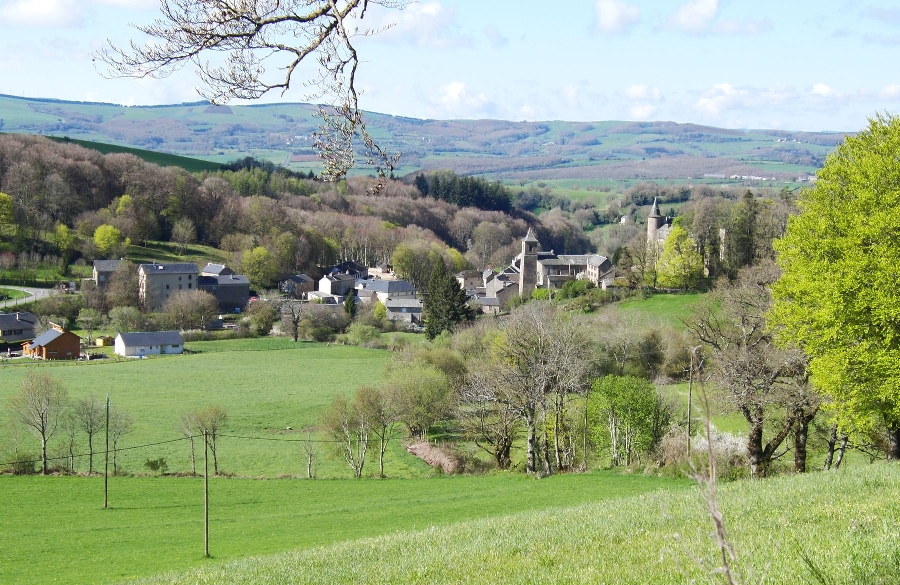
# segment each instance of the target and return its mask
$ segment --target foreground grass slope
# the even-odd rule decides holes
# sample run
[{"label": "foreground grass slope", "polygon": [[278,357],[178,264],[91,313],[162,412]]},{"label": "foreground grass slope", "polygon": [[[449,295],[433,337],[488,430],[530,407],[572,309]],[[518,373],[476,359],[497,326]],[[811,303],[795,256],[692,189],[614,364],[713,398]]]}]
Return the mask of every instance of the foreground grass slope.
[{"label": "foreground grass slope", "polygon": [[[717,552],[710,537],[713,528],[696,489],[663,492],[557,510],[547,510],[338,544],[334,546],[238,561],[179,575],[171,574],[141,581],[145,585],[257,584],[442,583],[552,583],[667,584],[723,582],[710,574]],[[762,482],[745,481],[721,487],[720,500],[739,560],[738,567],[748,583],[817,583],[802,557],[806,555],[830,583],[887,584],[900,581],[900,466],[883,464],[830,473],[780,477]]]},{"label": "foreground grass slope", "polygon": [[559,476],[537,481],[519,474],[501,474],[484,477],[452,477],[386,480],[261,480],[216,478],[210,481],[210,560],[203,558],[203,481],[198,478],[159,478],[137,477],[112,478],[110,482],[110,509],[103,511],[103,478],[74,477],[0,477],[0,492],[8,504],[4,509],[4,520],[0,525],[0,584],[31,584],[62,583],[71,584],[108,583],[168,571],[211,566],[253,555],[330,545],[353,540],[447,526],[463,521],[600,501],[613,508],[622,497],[664,488],[677,489],[691,485],[686,481],[600,472],[587,474]]}]

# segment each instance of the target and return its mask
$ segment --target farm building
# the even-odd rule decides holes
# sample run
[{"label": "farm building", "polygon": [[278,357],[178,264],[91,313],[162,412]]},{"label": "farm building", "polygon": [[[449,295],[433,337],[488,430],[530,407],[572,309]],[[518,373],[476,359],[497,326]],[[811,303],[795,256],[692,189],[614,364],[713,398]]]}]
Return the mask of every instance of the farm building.
[{"label": "farm building", "polygon": [[162,331],[160,332],[149,332],[119,333],[115,339],[114,346],[114,353],[127,357],[140,357],[148,355],[171,354],[183,354],[183,339],[178,331]]},{"label": "farm building", "polygon": [[399,298],[390,298],[384,301],[384,305],[387,310],[387,316],[388,320],[408,323],[411,324],[417,324],[421,321],[422,313],[422,301],[414,297],[403,297]]},{"label": "farm building", "polygon": [[78,359],[80,352],[81,337],[56,324],[51,323],[51,328],[23,345],[23,354],[34,359],[55,360],[67,360]]}]

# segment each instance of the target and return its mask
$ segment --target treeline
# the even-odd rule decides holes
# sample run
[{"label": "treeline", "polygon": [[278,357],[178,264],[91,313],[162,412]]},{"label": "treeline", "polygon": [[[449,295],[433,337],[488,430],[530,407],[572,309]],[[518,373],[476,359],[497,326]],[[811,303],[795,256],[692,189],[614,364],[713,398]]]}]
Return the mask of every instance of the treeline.
[{"label": "treeline", "polygon": [[[4,135],[0,137],[0,189],[11,201],[10,217],[0,219],[13,229],[4,233],[0,246],[11,252],[25,251],[61,256],[70,264],[82,256],[86,260],[123,255],[126,243],[141,244],[153,241],[174,241],[181,247],[199,243],[230,251],[237,270],[249,251],[263,248],[268,256],[257,287],[269,285],[281,276],[301,271],[316,276],[317,267],[352,260],[369,265],[390,261],[398,244],[420,242],[458,249],[473,267],[505,266],[517,252],[520,240],[532,226],[544,246],[562,253],[583,253],[592,248],[580,225],[562,214],[545,214],[540,218],[510,206],[508,191],[499,184],[442,173],[435,182],[437,194],[466,190],[465,201],[478,200],[484,208],[467,207],[421,194],[414,186],[391,180],[377,196],[370,195],[371,178],[356,177],[334,185],[255,161],[239,161],[232,170],[192,174],[177,168],[156,166],[129,154],[103,154],[72,144],[59,144],[38,136]],[[102,226],[111,226],[112,241],[95,237]]]},{"label": "treeline", "polygon": [[510,211],[512,204],[512,195],[509,190],[498,181],[490,182],[482,178],[476,177],[460,176],[450,171],[441,171],[427,174],[418,173],[413,181],[416,188],[422,196],[428,196],[464,207],[476,207],[480,209],[498,211]]}]

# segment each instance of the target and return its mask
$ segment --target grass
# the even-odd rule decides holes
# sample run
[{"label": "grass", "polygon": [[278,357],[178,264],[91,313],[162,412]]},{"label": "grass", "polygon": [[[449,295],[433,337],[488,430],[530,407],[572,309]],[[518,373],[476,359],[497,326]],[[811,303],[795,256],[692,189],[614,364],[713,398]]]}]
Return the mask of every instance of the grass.
[{"label": "grass", "polygon": [[[256,439],[220,438],[219,459],[222,470],[244,476],[273,476],[298,473],[301,466],[300,440],[307,436],[303,430],[316,424],[318,416],[336,394],[353,392],[360,384],[378,382],[390,354],[386,351],[311,343],[293,343],[283,338],[189,343],[186,348],[198,354],[122,360],[33,364],[26,359],[0,367],[0,403],[5,403],[16,390],[28,368],[47,372],[63,383],[72,400],[93,394],[102,400],[108,392],[113,406],[129,412],[135,419],[134,431],[121,440],[126,447],[176,440],[172,442],[121,452],[118,463],[128,472],[144,472],[143,463],[148,459],[165,458],[172,473],[190,471],[190,444],[180,439],[179,420],[184,413],[218,403],[229,413],[226,434]],[[430,469],[397,446],[388,453],[386,464],[390,475],[420,476],[430,474]],[[346,477],[348,473],[337,459],[323,457],[330,444],[324,444],[319,472],[326,476]],[[22,438],[20,449],[37,454],[38,443],[29,435]],[[61,433],[50,442],[52,455],[63,456],[63,441]],[[86,471],[87,461],[81,458],[78,467]],[[11,452],[9,443],[0,452]],[[77,451],[87,452],[83,444]]]},{"label": "grass", "polygon": [[[560,509],[548,509],[394,534],[274,555],[240,560],[178,574],[167,574],[137,582],[147,585],[255,584],[456,583],[499,585],[517,583],[591,583],[642,584],[722,583],[721,575],[714,574],[718,555],[711,538],[712,522],[696,489],[663,491]],[[746,481],[720,486],[719,500],[737,555],[736,567],[748,583],[816,583],[805,556],[829,583],[872,585],[895,583],[900,572],[900,499],[900,466],[883,464],[830,473],[784,476],[764,481]]]},{"label": "grass", "polygon": [[133,244],[128,248],[127,256],[129,260],[135,263],[168,262],[195,262],[201,270],[207,262],[226,263],[231,262],[231,255],[227,252],[213,247],[196,244],[186,246],[183,254],[178,254],[178,244],[166,242],[147,242],[145,246]]},{"label": "grass", "polygon": [[0,288],[0,300],[13,300],[26,298],[30,296],[30,294],[21,290],[5,288]]},{"label": "grass", "polygon": [[77,139],[71,139],[67,137],[47,137],[59,143],[73,143],[99,152],[103,154],[118,153],[132,154],[147,162],[163,166],[172,166],[179,167],[189,172],[216,171],[222,168],[221,164],[189,157],[111,144]]},{"label": "grass", "polygon": [[646,299],[626,299],[618,304],[619,309],[626,312],[641,313],[652,316],[677,329],[683,329],[683,320],[689,317],[694,306],[706,296],[702,293],[679,293],[675,294],[655,294]]},{"label": "grass", "polygon": [[[63,582],[69,584],[117,582],[166,571],[202,567],[204,572],[226,561],[275,552],[323,546],[343,546],[362,538],[448,530],[454,523],[539,510],[549,510],[592,502],[604,502],[612,510],[625,496],[665,488],[682,488],[689,482],[597,471],[593,474],[557,476],[538,481],[514,473],[480,477],[448,477],[423,480],[286,480],[212,479],[210,483],[210,560],[203,559],[203,483],[199,478],[113,478],[110,482],[110,510],[102,510],[103,482],[101,478],[53,477],[0,477],[0,487],[8,503],[0,533],[0,582],[21,584]],[[372,545],[363,540],[363,551]]]}]

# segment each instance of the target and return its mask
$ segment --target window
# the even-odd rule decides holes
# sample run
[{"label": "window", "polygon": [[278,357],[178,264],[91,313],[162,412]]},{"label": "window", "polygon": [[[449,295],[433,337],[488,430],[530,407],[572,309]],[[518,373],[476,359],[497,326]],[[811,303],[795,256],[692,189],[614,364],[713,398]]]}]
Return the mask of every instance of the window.
[{"label": "window", "polygon": [[166,284],[166,290],[169,290],[170,286],[169,284]]},{"label": "window", "polygon": [[178,279],[180,281],[183,279],[181,278],[183,277],[179,276]]},{"label": "window", "polygon": [[180,290],[181,288],[182,290],[182,285],[181,284],[178,285]]},{"label": "window", "polygon": [[192,284],[190,282],[188,285],[188,289],[191,289],[192,288]]}]

